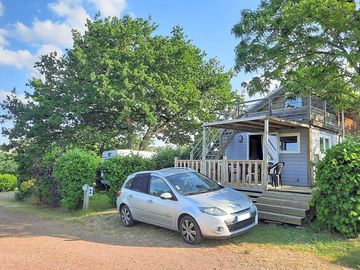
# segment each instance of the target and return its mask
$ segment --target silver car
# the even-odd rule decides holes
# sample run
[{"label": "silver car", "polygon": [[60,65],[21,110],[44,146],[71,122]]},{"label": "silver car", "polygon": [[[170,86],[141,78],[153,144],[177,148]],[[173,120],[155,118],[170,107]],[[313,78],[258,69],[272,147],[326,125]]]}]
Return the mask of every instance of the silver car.
[{"label": "silver car", "polygon": [[128,227],[133,225],[135,221],[141,221],[181,232],[184,241],[191,244],[198,244],[203,238],[227,238],[242,233],[257,225],[258,221],[257,209],[248,196],[236,190],[222,186],[203,175],[191,169],[185,168],[169,168],[156,171],[135,173],[129,176],[118,193],[117,204],[122,223]]}]

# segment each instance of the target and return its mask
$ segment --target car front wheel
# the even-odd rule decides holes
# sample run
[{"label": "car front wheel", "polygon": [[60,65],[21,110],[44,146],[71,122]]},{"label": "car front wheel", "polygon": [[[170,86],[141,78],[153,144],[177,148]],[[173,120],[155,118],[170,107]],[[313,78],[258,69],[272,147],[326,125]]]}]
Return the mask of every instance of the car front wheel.
[{"label": "car front wheel", "polygon": [[134,221],[131,214],[129,207],[127,205],[123,205],[120,209],[120,217],[122,222],[125,227],[129,227],[133,225],[134,223]]},{"label": "car front wheel", "polygon": [[181,235],[184,241],[190,244],[198,244],[202,241],[203,237],[201,233],[201,231],[196,221],[190,216],[184,216],[180,221],[179,226],[179,230],[180,228]]}]

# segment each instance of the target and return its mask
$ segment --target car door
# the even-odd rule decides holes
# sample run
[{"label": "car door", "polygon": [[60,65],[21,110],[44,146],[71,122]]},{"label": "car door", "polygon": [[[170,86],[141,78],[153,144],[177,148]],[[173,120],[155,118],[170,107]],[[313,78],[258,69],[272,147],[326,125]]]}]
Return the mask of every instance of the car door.
[{"label": "car door", "polygon": [[[159,225],[164,227],[171,228],[176,228],[176,222],[175,217],[176,207],[178,207],[178,202],[175,196],[166,182],[161,178],[156,176],[152,176],[150,180],[149,190],[150,200],[147,204],[147,209],[150,220],[151,218],[151,223]],[[172,194],[174,199],[160,199],[160,194],[167,192]]]},{"label": "car door", "polygon": [[148,193],[148,189],[150,177],[150,174],[138,174],[133,178],[129,187],[130,191],[127,197],[128,204],[131,212],[134,219],[141,221],[148,222],[147,215],[147,203],[150,199],[150,195]]}]

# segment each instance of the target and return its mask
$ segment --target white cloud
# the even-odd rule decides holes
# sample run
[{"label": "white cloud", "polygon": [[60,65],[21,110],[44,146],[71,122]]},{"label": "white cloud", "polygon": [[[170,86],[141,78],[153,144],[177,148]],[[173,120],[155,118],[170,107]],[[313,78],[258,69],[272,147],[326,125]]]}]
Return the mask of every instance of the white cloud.
[{"label": "white cloud", "polygon": [[4,13],[4,8],[5,10],[4,6],[0,0],[0,15],[1,17]]},{"label": "white cloud", "polygon": [[4,65],[13,66],[18,67],[16,68],[30,67],[33,65],[33,57],[31,53],[27,50],[18,50],[16,51],[8,50],[4,48],[0,47],[0,65]]},{"label": "white cloud", "polygon": [[15,26],[18,36],[23,40],[27,42],[33,42],[31,41],[42,42],[47,42],[56,44],[63,47],[68,47],[72,45],[72,41],[71,28],[67,25],[63,23],[55,23],[49,20],[41,21],[36,18],[33,22],[31,28],[18,21]]},{"label": "white cloud", "polygon": [[2,47],[6,45],[8,44],[6,43],[8,43],[6,38],[4,37],[7,35],[7,31],[5,29],[1,29],[0,27],[0,47]]},{"label": "white cloud", "polygon": [[83,7],[81,1],[77,0],[59,0],[59,1],[52,3],[49,4],[49,8],[57,15],[60,17],[65,17],[65,22],[63,23],[74,29],[76,29],[80,31],[80,32],[84,32],[86,27],[85,26],[86,20],[91,18],[90,17],[89,15]]},{"label": "white cloud", "polygon": [[62,49],[52,44],[43,44],[38,50],[35,57],[40,57],[41,55],[45,55],[50,53],[52,52],[56,52],[58,57],[59,57],[63,55],[63,53]]},{"label": "white cloud", "polygon": [[71,30],[76,29],[81,32],[85,32],[85,27],[86,19],[90,19],[90,17],[83,7],[81,1],[77,0],[73,1],[67,0],[60,0],[49,4],[49,9],[58,16],[63,18],[63,21],[40,20],[35,18],[31,25],[32,26],[27,26],[21,22],[16,22],[15,29],[16,33],[19,38],[27,42],[35,42],[50,43],[64,48],[72,46],[72,35]]},{"label": "white cloud", "polygon": [[121,12],[126,8],[126,1],[124,0],[87,0],[91,3],[100,11],[101,15],[106,16],[104,17],[111,16],[120,16]]},{"label": "white cloud", "polygon": [[[5,100],[7,96],[12,96],[10,95],[14,94],[9,91],[5,91],[7,90],[0,89],[0,101],[1,101]],[[25,97],[25,93],[16,93],[17,98],[24,103],[27,103],[28,101]]]}]

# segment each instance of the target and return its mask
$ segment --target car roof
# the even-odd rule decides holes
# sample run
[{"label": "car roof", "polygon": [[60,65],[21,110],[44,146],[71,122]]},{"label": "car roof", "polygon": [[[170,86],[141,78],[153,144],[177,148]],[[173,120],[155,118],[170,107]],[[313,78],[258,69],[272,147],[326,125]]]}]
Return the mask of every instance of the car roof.
[{"label": "car roof", "polygon": [[165,168],[160,170],[148,171],[141,171],[131,174],[128,178],[128,179],[133,177],[138,174],[147,174],[156,175],[162,177],[166,177],[172,175],[189,172],[196,172],[194,169],[182,167],[171,167],[169,168]]}]

